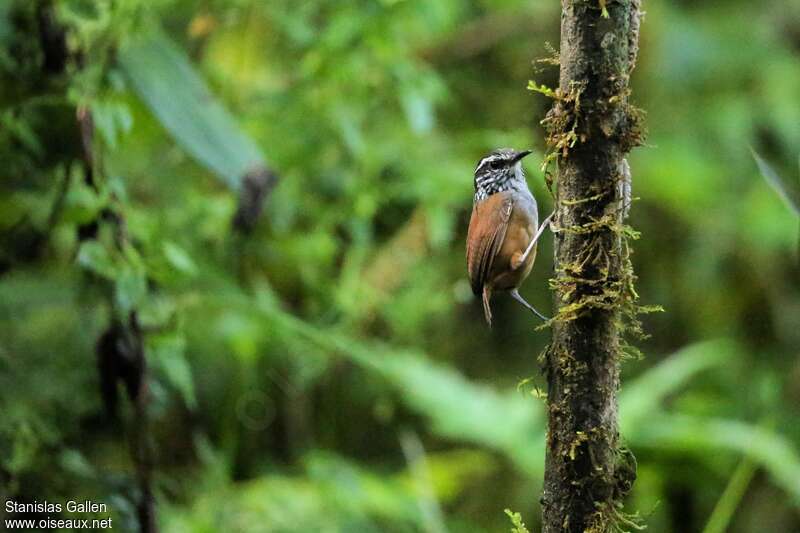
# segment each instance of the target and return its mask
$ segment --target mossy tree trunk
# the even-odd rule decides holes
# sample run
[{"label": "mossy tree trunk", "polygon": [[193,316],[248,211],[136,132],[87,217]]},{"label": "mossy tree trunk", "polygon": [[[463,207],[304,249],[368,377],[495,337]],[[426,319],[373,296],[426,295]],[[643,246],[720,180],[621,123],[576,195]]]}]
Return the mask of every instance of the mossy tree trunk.
[{"label": "mossy tree trunk", "polygon": [[630,175],[625,158],[627,152],[641,141],[640,114],[628,104],[629,80],[637,55],[641,0],[562,0],[560,63],[560,85],[554,106],[544,121],[551,150],[558,163],[555,195],[557,204],[555,250],[556,271],[554,280],[557,313],[553,323],[553,338],[545,360],[548,383],[549,426],[543,499],[543,532],[608,531],[625,519],[620,503],[635,479],[635,459],[619,442],[616,394],[619,386],[619,365],[626,316],[630,316],[635,301],[623,218],[628,206]]}]

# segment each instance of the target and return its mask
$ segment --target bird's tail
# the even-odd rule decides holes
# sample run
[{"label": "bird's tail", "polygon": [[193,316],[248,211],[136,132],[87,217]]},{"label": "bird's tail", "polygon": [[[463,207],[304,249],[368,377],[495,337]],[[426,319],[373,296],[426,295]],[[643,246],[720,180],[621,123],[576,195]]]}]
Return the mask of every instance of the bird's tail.
[{"label": "bird's tail", "polygon": [[482,298],[483,306],[485,317],[487,323],[491,328],[492,320],[492,314],[490,306],[491,289],[488,285],[484,285],[482,293]]}]

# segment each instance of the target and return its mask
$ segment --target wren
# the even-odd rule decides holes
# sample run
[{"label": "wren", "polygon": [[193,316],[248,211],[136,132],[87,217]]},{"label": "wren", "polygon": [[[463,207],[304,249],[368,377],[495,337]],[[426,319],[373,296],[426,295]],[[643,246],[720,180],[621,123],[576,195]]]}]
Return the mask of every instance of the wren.
[{"label": "wren", "polygon": [[480,160],[474,172],[474,198],[466,245],[467,267],[472,289],[475,295],[481,296],[486,320],[491,327],[492,317],[490,302],[493,291],[508,291],[513,298],[543,320],[548,320],[519,294],[518,289],[531,272],[536,255],[536,243],[554,214],[549,215],[539,226],[537,204],[527,184],[520,161],[532,152],[528,150],[518,151],[504,148],[495,150]]}]

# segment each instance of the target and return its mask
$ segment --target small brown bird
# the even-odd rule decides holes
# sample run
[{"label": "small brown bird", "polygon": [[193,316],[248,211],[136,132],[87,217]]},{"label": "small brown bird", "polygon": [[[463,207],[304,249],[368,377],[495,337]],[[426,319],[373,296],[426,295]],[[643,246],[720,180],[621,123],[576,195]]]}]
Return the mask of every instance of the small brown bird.
[{"label": "small brown bird", "polygon": [[517,289],[531,272],[536,253],[536,242],[552,216],[548,216],[539,229],[537,204],[528,187],[520,161],[531,152],[502,148],[494,151],[479,161],[474,174],[475,195],[466,246],[468,271],[472,289],[475,295],[481,295],[487,324],[491,325],[492,315],[490,305],[491,293],[496,290],[508,290],[511,296],[543,320],[548,320],[521,297]]}]

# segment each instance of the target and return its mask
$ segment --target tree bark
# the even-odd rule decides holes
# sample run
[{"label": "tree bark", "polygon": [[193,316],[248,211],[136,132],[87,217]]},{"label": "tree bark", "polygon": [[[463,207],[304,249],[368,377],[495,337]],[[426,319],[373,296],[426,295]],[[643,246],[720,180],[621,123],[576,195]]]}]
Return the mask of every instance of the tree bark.
[{"label": "tree bark", "polygon": [[619,385],[619,362],[626,317],[635,316],[635,295],[623,219],[629,203],[630,181],[625,154],[641,142],[640,113],[628,103],[630,74],[636,61],[640,15],[640,0],[562,0],[560,60],[560,84],[554,107],[543,122],[547,130],[550,149],[558,164],[555,194],[557,210],[555,226],[555,304],[558,311],[553,321],[553,339],[546,353],[545,368],[549,389],[548,398],[549,422],[544,490],[542,500],[543,532],[604,532],[627,520],[621,510],[621,501],[635,480],[635,459],[619,442],[616,395]]}]

